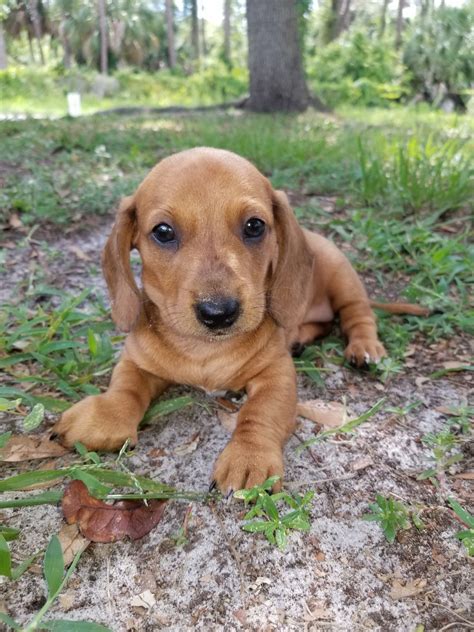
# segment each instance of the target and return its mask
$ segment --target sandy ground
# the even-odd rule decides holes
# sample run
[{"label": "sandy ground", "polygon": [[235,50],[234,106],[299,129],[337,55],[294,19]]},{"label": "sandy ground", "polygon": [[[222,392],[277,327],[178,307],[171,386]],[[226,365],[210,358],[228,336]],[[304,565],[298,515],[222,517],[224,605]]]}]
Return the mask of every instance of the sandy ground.
[{"label": "sandy ground", "polygon": [[[299,442],[314,435],[315,425],[304,419],[286,447],[287,487],[293,491],[315,490],[309,533],[293,532],[283,553],[269,544],[262,536],[241,531],[243,506],[235,500],[208,505],[169,502],[163,521],[140,541],[88,546],[66,590],[46,618],[64,618],[101,622],[117,632],[128,630],[289,630],[372,630],[395,631],[472,629],[472,565],[455,533],[462,527],[432,484],[415,480],[418,473],[430,465],[428,449],[419,440],[427,432],[440,431],[447,419],[437,408],[465,404],[473,384],[465,372],[434,380],[421,381],[444,360],[454,360],[467,352],[465,340],[458,338],[416,351],[405,372],[384,385],[364,372],[327,364],[323,389],[301,376],[299,380],[300,397],[340,401],[346,395],[350,410],[359,415],[385,395],[389,406],[399,406],[418,399],[423,403],[404,419],[381,411],[351,437],[327,442],[297,454]],[[213,463],[230,434],[218,421],[215,402],[199,392],[178,388],[169,394],[185,393],[194,396],[197,403],[144,430],[129,465],[133,470],[185,489],[206,490]],[[52,251],[48,254],[40,243],[19,244],[12,236],[13,247],[7,248],[1,292],[3,300],[16,295],[33,271],[39,271],[50,284],[77,292],[90,285],[105,293],[99,270],[99,252],[109,226],[98,225],[88,233],[50,236]],[[17,560],[45,547],[50,537],[64,525],[60,509],[52,506],[1,511],[0,520],[21,529],[23,535],[12,547]],[[403,531],[392,545],[387,542],[378,524],[361,520],[377,492],[420,506],[425,529]],[[27,572],[17,583],[5,581],[1,585],[1,607],[23,624],[45,603],[45,585],[38,573]],[[465,459],[446,476],[446,489],[466,507],[473,500],[472,487],[453,474],[473,468],[465,445]],[[177,546],[175,536],[190,510],[186,544]],[[174,451],[198,436],[195,451],[176,455]],[[89,259],[81,260],[70,248],[77,244]],[[22,469],[2,465],[2,478]],[[148,605],[138,606],[137,595],[148,595]],[[2,428],[12,428],[13,422],[7,415]],[[33,468],[28,462],[22,470]]]}]

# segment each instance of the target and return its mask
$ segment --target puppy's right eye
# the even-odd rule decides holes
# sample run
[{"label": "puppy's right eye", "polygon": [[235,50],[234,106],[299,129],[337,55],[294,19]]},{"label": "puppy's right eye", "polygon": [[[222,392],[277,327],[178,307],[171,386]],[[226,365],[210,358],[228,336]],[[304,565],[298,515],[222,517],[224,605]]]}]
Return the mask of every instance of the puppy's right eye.
[{"label": "puppy's right eye", "polygon": [[175,230],[168,224],[166,223],[160,223],[152,229],[152,235],[155,240],[156,241],[161,244],[170,244],[177,241]]}]

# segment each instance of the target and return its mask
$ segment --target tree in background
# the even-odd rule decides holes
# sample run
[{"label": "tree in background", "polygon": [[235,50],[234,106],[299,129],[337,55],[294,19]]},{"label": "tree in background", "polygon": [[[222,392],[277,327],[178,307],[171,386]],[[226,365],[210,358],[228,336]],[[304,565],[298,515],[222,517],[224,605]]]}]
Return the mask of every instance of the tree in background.
[{"label": "tree in background", "polygon": [[223,61],[228,67],[232,67],[231,54],[231,0],[224,0],[223,28],[223,34],[224,38],[223,47]]},{"label": "tree in background", "polygon": [[108,41],[107,22],[105,0],[98,0],[99,33],[100,41],[100,72],[105,75],[108,74]]},{"label": "tree in background", "polygon": [[310,103],[310,97],[304,76],[299,42],[296,0],[247,0],[247,10],[250,86],[250,96],[247,107],[252,110],[260,112],[289,111],[304,111]]},{"label": "tree in background", "polygon": [[173,0],[166,0],[166,11],[167,33],[168,64],[172,70],[176,65],[176,53],[174,33],[174,5]]}]

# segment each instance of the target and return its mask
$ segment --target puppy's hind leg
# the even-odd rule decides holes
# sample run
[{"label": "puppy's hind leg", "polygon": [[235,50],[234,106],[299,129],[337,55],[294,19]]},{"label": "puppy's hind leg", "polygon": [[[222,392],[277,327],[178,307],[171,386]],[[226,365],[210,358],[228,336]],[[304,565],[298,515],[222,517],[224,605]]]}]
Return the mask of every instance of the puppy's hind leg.
[{"label": "puppy's hind leg", "polygon": [[53,433],[59,435],[61,442],[68,446],[72,446],[77,442],[83,443],[88,449],[101,450],[119,450],[128,438],[133,446],[137,441],[137,428],[152,399],[164,391],[169,383],[141,369],[124,354],[113,372],[109,389],[103,394],[88,397],[73,406],[64,413],[53,429]]}]

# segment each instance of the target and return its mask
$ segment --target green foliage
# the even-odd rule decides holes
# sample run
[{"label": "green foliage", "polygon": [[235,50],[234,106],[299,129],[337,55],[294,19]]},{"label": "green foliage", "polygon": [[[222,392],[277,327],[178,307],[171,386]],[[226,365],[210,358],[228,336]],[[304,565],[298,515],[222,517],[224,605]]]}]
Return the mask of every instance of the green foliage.
[{"label": "green foliage", "polygon": [[[113,325],[106,310],[98,303],[89,304],[87,312],[77,309],[84,302],[90,291],[86,291],[73,298],[57,292],[62,302],[54,304],[49,301],[32,311],[27,301],[18,306],[8,305],[3,308],[3,319],[0,323],[0,347],[5,355],[0,360],[0,367],[11,375],[17,384],[35,384],[54,392],[58,391],[75,401],[87,394],[95,394],[101,391],[90,382],[110,371],[115,357],[115,352],[109,333]],[[25,421],[28,431],[41,421],[44,410],[43,405],[53,410],[64,408],[54,398],[37,401],[33,395],[23,395],[26,401],[38,405]],[[34,375],[22,373],[20,366],[33,363],[35,367]]]},{"label": "green foliage", "polygon": [[432,101],[443,96],[442,85],[450,92],[465,94],[472,90],[472,83],[474,75],[474,58],[472,54],[474,42],[474,7],[473,3],[464,7],[443,7],[430,11],[428,15],[419,15],[414,21],[405,40],[403,55],[404,61],[412,73],[414,90],[425,92]]},{"label": "green foliage", "polygon": [[454,139],[441,142],[429,135],[427,140],[414,136],[409,140],[402,143],[381,137],[375,138],[370,144],[359,140],[360,192],[365,202],[372,206],[383,206],[388,204],[410,211],[431,210],[436,209],[439,214],[467,203],[472,198],[474,169],[474,163],[471,156],[463,151],[464,142]]},{"label": "green foliage", "polygon": [[[245,504],[255,503],[251,510],[244,516],[244,520],[250,521],[243,525],[242,529],[252,533],[263,533],[269,542],[282,550],[286,547],[288,533],[291,530],[310,531],[309,513],[307,508],[314,496],[314,492],[308,492],[303,496],[299,495],[293,496],[285,492],[269,493],[279,479],[278,475],[269,478],[262,484],[249,489],[239,490],[234,493],[234,497],[243,500]],[[277,507],[278,503],[286,505],[293,510],[282,515]]]},{"label": "green foliage", "polygon": [[372,512],[361,517],[367,521],[374,521],[379,523],[388,542],[393,544],[398,531],[410,528],[410,513],[408,507],[402,503],[392,498],[386,498],[379,494],[376,494],[376,502],[368,505]]},{"label": "green foliage", "polygon": [[474,556],[474,516],[472,515],[460,505],[457,501],[452,498],[448,498],[448,502],[458,517],[468,528],[468,529],[458,532],[455,536],[460,540],[461,540],[465,547],[469,556]]},{"label": "green foliage", "polygon": [[[53,113],[62,115],[67,114],[66,93],[70,91],[80,92],[82,97],[82,108],[84,112],[91,112],[112,107],[139,106],[159,107],[209,105],[237,99],[243,96],[247,91],[248,79],[247,70],[237,67],[228,70],[223,64],[215,64],[187,76],[178,71],[161,70],[157,72],[146,72],[126,68],[118,70],[105,82],[97,72],[84,69],[38,68],[15,66],[0,71],[0,91],[2,95],[2,111],[21,111],[29,113]],[[106,89],[106,95],[99,94],[102,88]]]},{"label": "green foliage", "polygon": [[347,421],[340,426],[321,431],[313,438],[306,441],[299,446],[297,450],[300,451],[315,444],[325,440],[332,436],[339,434],[351,434],[361,425],[367,421],[382,408],[386,398],[384,397],[378,401],[369,409],[364,413],[356,418]]},{"label": "green foliage", "polygon": [[374,37],[361,30],[355,29],[346,33],[342,37],[317,51],[314,58],[307,62],[309,77],[315,92],[330,106],[347,103],[370,106],[382,106],[401,99],[407,92],[407,78],[397,52],[385,40]]}]

